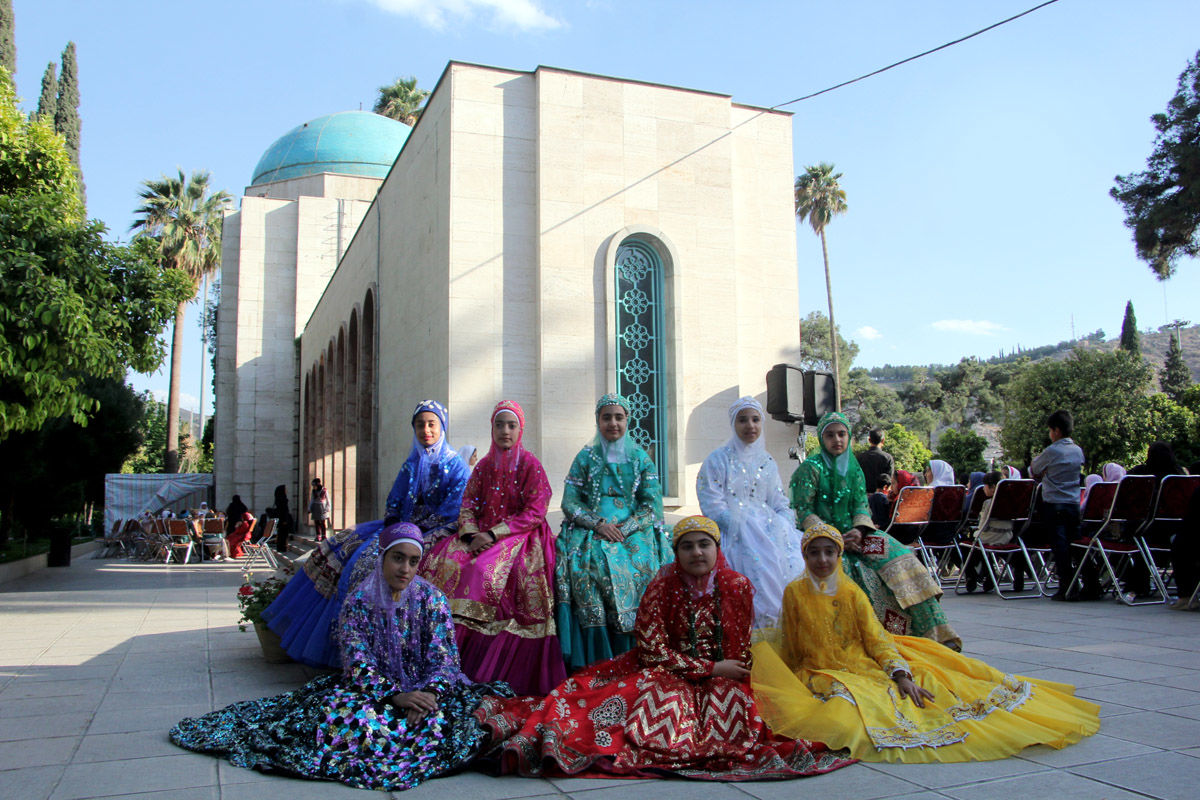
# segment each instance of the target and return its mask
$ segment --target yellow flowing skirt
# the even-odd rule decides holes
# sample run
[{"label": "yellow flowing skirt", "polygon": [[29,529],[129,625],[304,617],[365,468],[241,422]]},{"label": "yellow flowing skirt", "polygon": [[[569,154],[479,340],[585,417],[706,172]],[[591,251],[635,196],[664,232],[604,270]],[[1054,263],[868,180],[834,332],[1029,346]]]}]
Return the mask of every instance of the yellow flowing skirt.
[{"label": "yellow flowing skirt", "polygon": [[1059,749],[1099,730],[1098,705],[1074,697],[1074,686],[1001,673],[982,661],[962,656],[937,643],[920,637],[894,636],[895,645],[912,670],[915,682],[935,695],[922,709],[898,692],[893,681],[880,670],[877,675],[862,675],[836,670],[790,670],[770,643],[760,642],[753,647],[752,686],[764,720],[777,735],[825,742],[831,748],[848,748],[854,757],[871,762],[927,763],[990,760],[1008,757],[1031,745],[1044,744]]}]

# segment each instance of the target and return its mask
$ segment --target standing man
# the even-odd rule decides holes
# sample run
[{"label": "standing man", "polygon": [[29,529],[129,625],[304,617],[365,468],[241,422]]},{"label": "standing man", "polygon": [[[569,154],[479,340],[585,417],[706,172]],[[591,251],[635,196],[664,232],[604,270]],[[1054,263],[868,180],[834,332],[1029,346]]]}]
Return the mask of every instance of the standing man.
[{"label": "standing man", "polygon": [[1073,575],[1070,543],[1078,534],[1080,507],[1080,478],[1084,457],[1083,450],[1069,437],[1073,430],[1073,416],[1068,410],[1058,410],[1047,417],[1048,436],[1051,442],[1030,464],[1030,474],[1041,481],[1043,506],[1051,525],[1051,543],[1060,585],[1052,600],[1067,600],[1067,590]]},{"label": "standing man", "polygon": [[894,476],[894,465],[893,456],[881,448],[885,435],[881,428],[874,428],[869,432],[868,439],[869,446],[867,450],[856,456],[864,475],[868,495],[876,491],[878,486],[878,479],[881,474],[886,474],[890,477]]}]

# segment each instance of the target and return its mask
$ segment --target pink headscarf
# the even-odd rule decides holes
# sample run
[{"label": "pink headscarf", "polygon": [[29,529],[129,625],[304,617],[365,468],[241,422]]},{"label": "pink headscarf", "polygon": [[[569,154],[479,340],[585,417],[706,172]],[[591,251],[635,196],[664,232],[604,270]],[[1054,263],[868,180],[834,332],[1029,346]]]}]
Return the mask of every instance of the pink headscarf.
[{"label": "pink headscarf", "polygon": [[1113,462],[1108,462],[1103,465],[1101,472],[1104,482],[1119,482],[1127,473],[1126,469],[1122,466]]},{"label": "pink headscarf", "polygon": [[512,447],[507,450],[500,449],[493,440],[486,457],[491,463],[492,470],[502,474],[509,473],[515,473],[520,461],[520,455],[524,450],[522,443],[525,420],[522,408],[516,401],[502,400],[495,407],[489,420],[493,426],[499,414],[506,412],[515,416],[518,422],[518,435]]}]

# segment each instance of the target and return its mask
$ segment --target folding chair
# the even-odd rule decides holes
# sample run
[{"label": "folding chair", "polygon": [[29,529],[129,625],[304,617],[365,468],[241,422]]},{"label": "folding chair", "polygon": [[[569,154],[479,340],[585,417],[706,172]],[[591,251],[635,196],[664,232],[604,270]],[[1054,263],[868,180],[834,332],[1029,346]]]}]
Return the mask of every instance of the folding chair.
[{"label": "folding chair", "polygon": [[210,559],[215,555],[221,555],[227,559],[229,555],[228,544],[225,538],[225,522],[218,518],[208,518],[203,521],[202,536],[202,546],[201,553],[202,559],[207,555]]},{"label": "folding chair", "polygon": [[976,557],[980,558],[995,593],[1003,599],[1027,599],[1042,596],[1041,586],[1034,575],[1035,591],[1018,594],[1011,589],[1007,595],[1001,587],[1005,583],[1012,584],[1011,560],[1012,556],[1021,556],[1033,572],[1016,532],[1029,521],[1035,490],[1035,482],[1028,479],[1003,479],[997,485],[993,496],[989,520],[1012,522],[1014,533],[1013,541],[1003,545],[985,545],[972,536],[970,547],[965,555],[958,579],[955,584],[955,594],[966,594],[965,583],[971,560]]},{"label": "folding chair", "polygon": [[902,543],[909,544],[914,543],[930,519],[934,495],[934,487],[923,487],[909,486],[903,488],[898,496],[891,518],[885,532]]},{"label": "folding chair", "polygon": [[117,520],[113,524],[108,534],[101,539],[100,547],[95,552],[92,559],[105,558],[120,553],[124,553],[124,544],[121,538],[124,520]]},{"label": "folding chair", "polygon": [[[962,563],[957,534],[964,515],[963,509],[966,487],[959,485],[933,487],[934,492],[929,522],[921,532],[916,542],[916,547],[935,579],[942,583],[941,575],[952,566]],[[950,580],[946,579],[945,585],[950,585]]]},{"label": "folding chair", "polygon": [[[173,558],[179,563],[187,564],[191,556],[195,543],[191,526],[187,520],[172,519],[167,521],[167,534],[169,539],[164,563],[169,563]],[[177,554],[181,550],[185,553],[181,562]]]},{"label": "folding chair", "polygon": [[1158,478],[1148,475],[1126,475],[1119,483],[1107,517],[1094,534],[1076,539],[1070,546],[1084,551],[1067,590],[1068,594],[1083,588],[1083,572],[1091,560],[1103,565],[1102,581],[1107,580],[1117,599],[1127,605],[1145,605],[1166,601],[1165,590],[1158,600],[1138,600],[1127,591],[1127,581],[1122,577],[1140,564],[1152,572],[1156,572],[1153,562],[1141,549],[1135,539],[1135,533],[1151,512]]},{"label": "folding chair", "polygon": [[[1178,536],[1183,533],[1179,529],[1194,492],[1200,489],[1200,476],[1170,475],[1164,477],[1160,483],[1153,510],[1134,535],[1134,540],[1141,550],[1150,570],[1151,577],[1166,603],[1168,597],[1167,585],[1170,566],[1170,531],[1175,530]],[[1159,567],[1160,556],[1167,566]]]},{"label": "folding chair", "polygon": [[271,518],[267,518],[262,527],[261,535],[257,540],[243,544],[243,548],[249,557],[243,562],[242,569],[243,577],[247,578],[252,571],[253,566],[260,558],[273,570],[277,570],[280,566],[272,548],[275,528],[277,521]]}]

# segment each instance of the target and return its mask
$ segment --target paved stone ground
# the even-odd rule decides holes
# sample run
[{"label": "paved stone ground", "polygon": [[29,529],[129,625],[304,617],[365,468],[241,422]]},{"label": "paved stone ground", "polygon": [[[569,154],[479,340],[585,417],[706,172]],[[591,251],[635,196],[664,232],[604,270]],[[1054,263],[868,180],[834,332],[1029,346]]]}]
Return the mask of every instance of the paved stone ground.
[{"label": "paved stone ground", "polygon": [[[356,794],[341,785],[268,776],[174,748],[165,735],[173,722],[239,700],[281,692],[301,684],[308,675],[299,665],[266,665],[253,632],[238,633],[235,593],[241,577],[235,564],[163,565],[83,558],[68,569],[46,570],[0,586],[0,794],[6,800],[106,798],[305,800]],[[1081,695],[1102,703],[1101,733],[1061,752],[1039,747],[1003,761],[957,765],[856,765],[833,774],[791,783],[702,784],[682,781],[536,780],[467,774],[433,781],[403,795],[406,800],[506,800],[510,798],[569,796],[578,800],[622,800],[632,793],[668,800],[739,800],[921,798],[976,800],[1054,797],[1058,800],[1146,797],[1193,800],[1200,791],[1200,613],[1172,612],[1160,606],[1126,608],[1110,602],[1071,604],[950,595],[944,605],[971,653],[1003,669],[1075,684]]]}]

